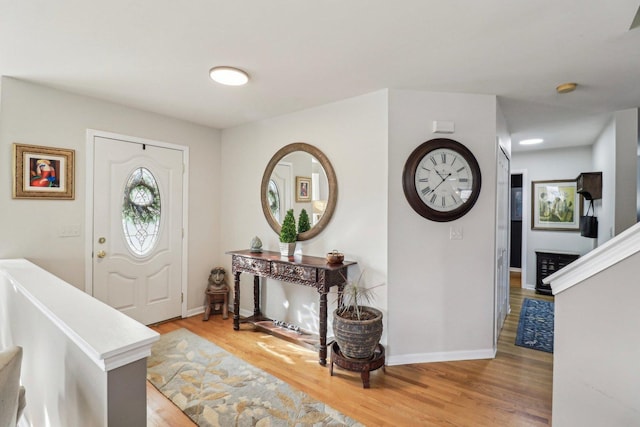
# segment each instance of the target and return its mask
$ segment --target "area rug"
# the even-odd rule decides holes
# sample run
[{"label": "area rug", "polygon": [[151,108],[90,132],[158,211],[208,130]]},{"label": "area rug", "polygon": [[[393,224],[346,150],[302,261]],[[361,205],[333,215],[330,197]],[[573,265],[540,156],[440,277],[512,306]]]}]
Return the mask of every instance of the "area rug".
[{"label": "area rug", "polygon": [[530,299],[526,298],[523,302],[517,331],[515,344],[520,346],[542,351],[553,353],[554,339],[554,303],[549,301]]},{"label": "area rug", "polygon": [[147,379],[199,426],[254,426],[258,427],[279,426],[363,426],[328,406],[293,388],[283,381],[236,357],[212,343],[183,328],[160,336],[152,348],[151,355],[148,359]]}]

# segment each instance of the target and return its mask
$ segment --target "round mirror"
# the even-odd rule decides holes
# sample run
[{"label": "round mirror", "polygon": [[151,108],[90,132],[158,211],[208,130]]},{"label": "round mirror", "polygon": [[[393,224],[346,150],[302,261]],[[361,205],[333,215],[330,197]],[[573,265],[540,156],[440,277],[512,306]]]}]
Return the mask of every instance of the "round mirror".
[{"label": "round mirror", "polygon": [[319,234],[331,219],[335,208],[338,193],[336,175],[327,157],[320,150],[313,146],[305,143],[292,143],[277,151],[266,167],[261,184],[261,205],[266,219],[273,230],[279,235],[281,228],[281,224],[288,209],[293,209],[297,226],[301,210],[305,209],[309,217],[310,229],[298,235],[298,240],[308,240]]}]

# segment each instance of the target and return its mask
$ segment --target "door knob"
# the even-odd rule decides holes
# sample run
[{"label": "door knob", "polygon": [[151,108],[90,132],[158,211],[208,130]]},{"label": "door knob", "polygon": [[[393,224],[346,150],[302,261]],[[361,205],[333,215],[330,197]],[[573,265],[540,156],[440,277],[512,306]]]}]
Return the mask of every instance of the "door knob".
[{"label": "door knob", "polygon": [[100,258],[104,258],[106,256],[106,252],[102,250],[101,250],[97,252],[97,257]]}]

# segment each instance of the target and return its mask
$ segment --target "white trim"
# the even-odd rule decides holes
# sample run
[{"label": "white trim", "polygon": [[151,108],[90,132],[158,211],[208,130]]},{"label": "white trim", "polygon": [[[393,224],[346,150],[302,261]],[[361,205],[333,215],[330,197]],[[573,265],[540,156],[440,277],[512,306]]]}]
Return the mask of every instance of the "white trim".
[{"label": "white trim", "polygon": [[138,346],[127,349],[125,348],[119,349],[118,353],[114,352],[110,356],[104,355],[103,362],[105,371],[110,371],[148,357],[151,355],[151,348],[154,342],[160,338],[155,336],[153,339],[148,340],[145,342],[140,342]]},{"label": "white trim", "polygon": [[494,359],[496,352],[492,349],[483,349],[485,350],[462,351],[411,354],[396,356],[387,356],[387,366],[421,363],[441,362],[469,360],[488,359]]},{"label": "white trim", "polygon": [[240,311],[240,316],[245,317],[250,317],[255,313],[251,310],[245,309],[240,308],[239,313]]},{"label": "white trim", "polygon": [[86,130],[86,149],[85,222],[87,231],[85,235],[85,253],[89,255],[85,256],[85,292],[93,296],[93,276],[92,272],[93,266],[93,207],[94,139],[98,137],[148,145],[181,151],[183,159],[183,201],[182,224],[183,231],[182,246],[182,277],[181,290],[183,297],[181,304],[181,317],[187,317],[188,297],[188,239],[189,173],[189,147],[181,145],[159,141],[91,129]]},{"label": "white trim", "polygon": [[185,316],[182,317],[189,317],[197,315],[204,313],[205,309],[204,305],[200,307],[198,307],[188,310]]},{"label": "white trim", "polygon": [[188,299],[188,260],[189,224],[188,218],[189,210],[189,165],[190,158],[189,151],[189,147],[185,146],[181,146],[183,154],[183,189],[182,193],[183,199],[183,210],[182,214],[183,222],[182,251],[182,294],[183,296],[181,310],[181,314],[183,318],[187,317]]},{"label": "white trim", "polygon": [[[510,184],[511,174],[510,170],[511,160],[503,147],[499,144],[499,138],[497,138],[497,146],[495,162],[495,177],[494,186],[496,196],[494,210],[494,270],[493,303],[493,351],[497,351],[499,336],[509,309],[509,290],[510,284],[509,269],[510,247],[511,241],[510,222]],[[501,236],[500,231],[500,225],[498,221],[500,201],[499,198],[501,193],[499,186],[502,169],[500,168],[501,156],[507,161],[506,191],[502,194],[506,194],[506,222],[505,227],[507,235],[505,253],[507,259],[502,262],[506,264],[506,297],[507,313],[505,313],[505,319],[501,319],[502,323],[500,330],[498,328],[499,321],[498,316],[501,301],[498,301],[499,291],[503,284],[498,274],[499,270],[498,262]]]},{"label": "white trim", "polygon": [[85,264],[85,285],[84,289],[85,293],[93,296],[93,243],[94,239],[93,232],[93,202],[94,168],[94,138],[98,132],[87,128],[86,134],[85,179],[85,187],[84,191],[85,197]]},{"label": "white trim", "polygon": [[612,266],[634,254],[640,252],[640,223],[638,223],[596,248],[571,263],[555,273],[543,279],[543,283],[550,284],[554,295],[558,294],[594,275]]}]

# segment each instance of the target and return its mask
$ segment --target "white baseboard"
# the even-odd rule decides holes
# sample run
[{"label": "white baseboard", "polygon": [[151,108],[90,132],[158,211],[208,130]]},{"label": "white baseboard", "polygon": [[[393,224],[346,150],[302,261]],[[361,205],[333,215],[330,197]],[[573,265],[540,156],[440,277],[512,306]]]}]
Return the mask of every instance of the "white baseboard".
[{"label": "white baseboard", "polygon": [[529,284],[524,284],[522,287],[522,288],[530,290],[535,290],[535,285]]},{"label": "white baseboard", "polygon": [[240,316],[245,317],[249,317],[254,315],[253,311],[244,309],[240,309]]},{"label": "white baseboard", "polygon": [[187,317],[189,317],[197,315],[204,313],[205,309],[205,307],[203,306],[201,307],[197,307],[193,309],[187,311],[186,316]]},{"label": "white baseboard", "polygon": [[468,360],[487,359],[491,359],[495,358],[495,350],[491,349],[486,349],[484,350],[448,352],[424,353],[421,354],[393,355],[387,357],[387,366],[401,365],[419,363],[424,363]]}]

